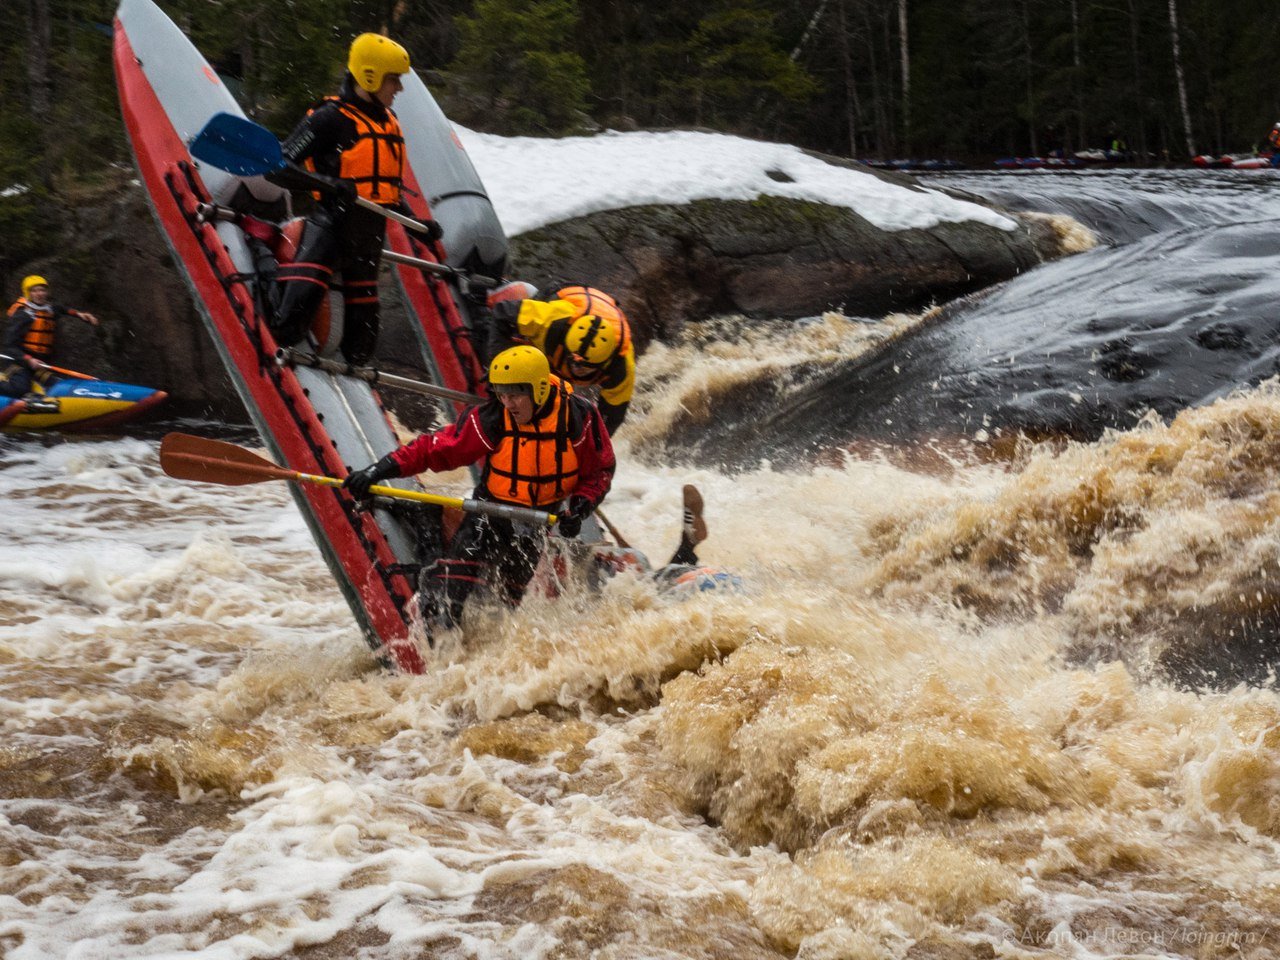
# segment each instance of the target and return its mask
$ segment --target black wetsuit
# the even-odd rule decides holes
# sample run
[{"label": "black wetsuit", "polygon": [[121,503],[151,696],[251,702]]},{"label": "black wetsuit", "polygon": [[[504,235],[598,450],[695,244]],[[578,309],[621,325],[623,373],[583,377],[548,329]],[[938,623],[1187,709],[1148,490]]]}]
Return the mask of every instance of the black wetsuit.
[{"label": "black wetsuit", "polygon": [[[302,339],[327,290],[332,272],[341,270],[344,301],[344,322],[341,350],[350,362],[360,364],[371,360],[376,344],[380,320],[377,280],[387,220],[377,214],[356,205],[351,195],[324,191],[314,212],[308,216],[294,262],[279,266],[279,285],[272,328],[277,340],[286,347]],[[299,124],[282,146],[287,160],[300,164],[309,160],[318,174],[338,181],[342,170],[342,157],[360,138],[359,126],[344,109],[358,111],[380,126],[395,115],[377,102],[359,98],[348,75],[338,97],[322,101]],[[390,196],[399,197],[400,178],[398,169],[382,178]],[[403,140],[390,146],[403,156]],[[375,184],[373,200],[380,203]]]}]

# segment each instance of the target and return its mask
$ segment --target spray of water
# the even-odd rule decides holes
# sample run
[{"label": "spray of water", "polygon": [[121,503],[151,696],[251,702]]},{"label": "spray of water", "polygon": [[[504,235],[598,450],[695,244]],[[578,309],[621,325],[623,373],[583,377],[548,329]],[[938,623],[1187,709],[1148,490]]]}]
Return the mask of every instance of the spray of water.
[{"label": "spray of water", "polygon": [[702,488],[711,532],[702,559],[737,572],[746,590],[670,597],[641,575],[620,575],[597,594],[533,595],[518,612],[476,609],[415,678],[379,671],[282,488],[199,487],[162,478],[150,442],[5,443],[0,474],[12,533],[0,547],[0,952],[17,960],[50,956],[353,957],[802,957],[1272,955],[1280,896],[1280,703],[1270,685],[1194,687],[1171,665],[1244,630],[1271,643],[1280,393],[1268,386],[1091,444],[1026,445],[997,463],[952,452],[925,471],[867,451],[786,472],[767,465],[734,474],[658,462],[664,423],[724,377],[767,384],[883,328],[830,317],[785,335],[662,348],[650,358],[641,419],[624,430],[610,518],[658,564],[677,542],[681,484]]}]

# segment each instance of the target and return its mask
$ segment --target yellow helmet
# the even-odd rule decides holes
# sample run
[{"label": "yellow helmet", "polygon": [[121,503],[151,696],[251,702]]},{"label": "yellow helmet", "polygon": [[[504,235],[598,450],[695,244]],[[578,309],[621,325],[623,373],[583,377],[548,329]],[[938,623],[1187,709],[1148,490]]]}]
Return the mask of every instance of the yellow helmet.
[{"label": "yellow helmet", "polygon": [[34,287],[41,286],[48,287],[49,283],[44,277],[37,275],[29,275],[22,280],[22,296],[25,298],[29,296],[31,291]]},{"label": "yellow helmet", "polygon": [[587,314],[575,320],[566,334],[563,348],[577,361],[601,369],[618,355],[627,339],[625,321],[617,318]]},{"label": "yellow helmet", "polygon": [[404,74],[410,71],[410,56],[402,45],[384,36],[373,33],[363,33],[354,40],[349,50],[348,69],[360,87],[370,93],[376,93],[381,87],[387,74]]},{"label": "yellow helmet", "polygon": [[549,363],[544,354],[537,348],[522,344],[500,352],[490,364],[489,382],[495,394],[503,392],[502,387],[526,386],[536,408],[546,402],[551,388]]}]

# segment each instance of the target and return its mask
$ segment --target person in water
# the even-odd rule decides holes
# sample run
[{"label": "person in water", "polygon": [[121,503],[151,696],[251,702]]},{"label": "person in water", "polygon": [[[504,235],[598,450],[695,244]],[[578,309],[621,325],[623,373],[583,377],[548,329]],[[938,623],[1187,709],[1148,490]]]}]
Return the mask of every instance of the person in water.
[{"label": "person in water", "polygon": [[[616,464],[609,434],[595,405],[573,393],[550,370],[545,354],[526,344],[501,352],[489,365],[490,398],[466,411],[457,423],[418,438],[346,477],[343,486],[358,498],[368,497],[370,487],[384,479],[416,475],[426,470],[445,471],[485,461],[474,498],[557,513],[560,536],[577,538],[583,522],[608,494]],[[503,519],[469,512],[442,556],[421,572],[419,596],[429,639],[436,628],[449,629],[459,624],[465,602],[477,585],[488,580],[510,607],[519,604],[546,545],[546,531]]]},{"label": "person in water", "polygon": [[22,296],[8,309],[8,323],[3,344],[0,348],[0,395],[25,398],[28,413],[58,412],[58,400],[32,392],[35,384],[45,390],[59,379],[49,365],[55,357],[57,322],[65,317],[74,317],[96,327],[99,321],[94,314],[57,305],[51,301],[49,282],[43,276],[29,275],[22,282]]},{"label": "person in water", "polygon": [[[598,388],[598,406],[611,435],[623,424],[634,390],[636,372],[634,347],[629,322],[614,298],[592,287],[577,285],[559,288],[547,300],[539,300],[532,286],[517,282],[499,290],[490,304],[488,356],[493,356],[516,343],[529,342],[547,356],[551,369],[559,377],[577,387]],[[515,297],[502,300],[503,294],[513,292]]]},{"label": "person in water", "polygon": [[[271,329],[281,346],[290,346],[304,337],[337,269],[341,271],[344,303],[341,351],[351,363],[363,364],[372,357],[378,336],[380,308],[377,281],[387,219],[356,204],[357,197],[407,213],[401,199],[405,149],[402,131],[391,105],[403,87],[401,77],[411,69],[406,48],[384,36],[368,33],[358,36],[350,47],[346,74],[339,92],[311,108],[282,146],[286,160],[306,166],[329,183],[332,189],[318,193],[316,207],[306,219],[295,258],[279,267]],[[438,223],[430,219],[428,240],[433,243],[443,235]]]},{"label": "person in water", "polygon": [[718,568],[702,565],[695,548],[707,538],[707,528],[703,514],[704,504],[702,496],[695,486],[688,484],[682,488],[682,522],[680,543],[665,565],[654,570],[645,555],[634,548],[605,544],[593,545],[591,559],[594,565],[589,572],[590,583],[599,588],[603,579],[634,569],[652,578],[659,588],[673,592],[691,586],[699,590],[717,589],[728,586],[741,589],[741,579]]}]

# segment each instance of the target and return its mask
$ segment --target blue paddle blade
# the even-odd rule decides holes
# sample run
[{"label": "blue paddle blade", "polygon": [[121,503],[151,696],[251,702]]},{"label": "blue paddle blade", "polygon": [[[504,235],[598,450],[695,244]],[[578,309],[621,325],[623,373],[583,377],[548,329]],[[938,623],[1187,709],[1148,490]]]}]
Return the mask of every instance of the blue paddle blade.
[{"label": "blue paddle blade", "polygon": [[237,176],[257,176],[285,167],[285,162],[279,141],[269,130],[243,117],[223,112],[214,115],[189,145],[190,153],[194,158]]}]

